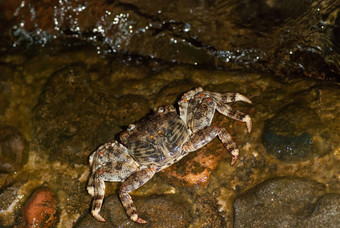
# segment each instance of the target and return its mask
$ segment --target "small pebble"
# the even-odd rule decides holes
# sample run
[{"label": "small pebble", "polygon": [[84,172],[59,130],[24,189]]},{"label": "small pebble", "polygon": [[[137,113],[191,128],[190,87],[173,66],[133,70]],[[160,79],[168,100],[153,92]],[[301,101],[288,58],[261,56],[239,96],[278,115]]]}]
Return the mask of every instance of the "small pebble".
[{"label": "small pebble", "polygon": [[48,188],[44,187],[36,189],[33,193],[25,203],[22,212],[22,221],[18,228],[37,227],[42,228],[46,227],[50,227],[55,224],[58,220],[58,201],[54,192]]}]

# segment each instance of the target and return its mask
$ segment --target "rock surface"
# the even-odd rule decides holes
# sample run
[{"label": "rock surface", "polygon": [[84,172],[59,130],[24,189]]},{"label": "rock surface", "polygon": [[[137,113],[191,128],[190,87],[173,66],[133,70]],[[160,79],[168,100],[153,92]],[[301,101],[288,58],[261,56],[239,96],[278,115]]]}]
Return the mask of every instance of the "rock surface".
[{"label": "rock surface", "polygon": [[[107,182],[103,207],[103,216],[109,220],[108,224],[99,223],[89,213],[91,198],[85,189],[90,172],[87,160],[92,151],[102,144],[114,140],[119,132],[126,129],[128,124],[138,121],[162,105],[175,104],[182,94],[190,89],[201,86],[206,90],[222,93],[239,92],[252,99],[253,105],[236,102],[229,104],[234,108],[250,115],[253,122],[252,133],[248,134],[244,123],[230,119],[216,113],[212,123],[227,129],[240,150],[239,158],[234,166],[229,166],[231,157],[217,138],[201,149],[189,154],[180,161],[159,173],[143,186],[131,193],[141,217],[149,220],[151,226],[229,227],[246,221],[262,223],[267,212],[278,217],[282,224],[302,226],[324,224],[330,226],[337,223],[338,197],[340,190],[340,149],[339,140],[340,90],[337,84],[302,78],[287,78],[280,80],[272,76],[246,72],[217,70],[183,65],[179,66],[169,65],[155,61],[109,59],[101,58],[91,49],[56,52],[45,49],[28,55],[12,54],[0,55],[1,64],[13,70],[14,74],[5,84],[10,88],[5,112],[0,115],[1,126],[13,126],[15,132],[27,141],[29,158],[22,167],[12,172],[0,174],[0,225],[12,227],[19,225],[25,201],[38,186],[45,186],[53,190],[58,197],[58,218],[56,226],[63,227],[82,226],[87,227],[120,226],[138,226],[128,219],[117,197],[117,190],[121,184]],[[300,145],[294,148],[297,156],[288,156],[280,160],[266,150],[263,141],[263,133],[267,126],[280,137],[308,134],[312,143],[306,145],[312,150],[306,150]],[[244,198],[251,199],[249,203],[242,204]],[[252,192],[258,192],[263,198],[256,197]],[[258,186],[247,193],[243,193],[253,186]],[[252,202],[258,202],[251,211]],[[280,180],[283,175],[291,178]]]},{"label": "rock surface", "polygon": [[18,228],[35,227],[39,227],[44,228],[53,227],[58,221],[58,200],[55,193],[51,190],[45,187],[43,187],[35,190],[30,197],[25,203],[23,207],[22,214],[22,222],[17,226]]},{"label": "rock surface", "polygon": [[326,121],[324,113],[322,109],[323,103],[322,87],[317,86],[297,93],[288,98],[288,102],[293,101],[276,112],[275,116],[267,120],[264,126],[262,137],[262,141],[266,149],[266,152],[273,155],[278,159],[285,162],[295,163],[304,160],[312,159],[317,156],[322,156],[331,151],[331,147],[328,141],[328,136],[322,133],[326,126],[331,127],[333,126],[332,121]]},{"label": "rock surface", "polygon": [[[45,86],[44,90],[34,111],[34,127],[38,144],[48,151],[49,156],[52,160],[57,159],[68,160],[76,163],[87,164],[87,158],[90,152],[94,150],[102,142],[111,140],[120,129],[114,123],[114,114],[110,111],[117,108],[117,102],[94,90],[91,85],[91,81],[88,74],[84,70],[79,67],[69,67],[53,73],[50,77]],[[91,135],[97,135],[96,139],[90,141]]]},{"label": "rock surface", "polygon": [[98,47],[100,53],[124,55],[128,53],[146,58],[157,59],[164,61],[195,65],[223,66],[229,69],[253,69],[276,74],[282,76],[301,74],[306,76],[340,81],[340,69],[337,63],[339,58],[338,40],[339,23],[338,4],[330,0],[325,0],[321,2],[311,1],[265,1],[247,2],[223,1],[211,2],[207,1],[197,2],[182,0],[174,2],[169,0],[160,2],[152,0],[138,1],[125,0],[115,1],[100,1],[96,0],[36,2],[31,0],[2,1],[0,7],[5,10],[1,18],[4,22],[0,27],[1,32],[2,49],[6,50],[13,45],[28,47],[36,45],[66,46],[73,42],[77,49],[80,43],[91,43]]},{"label": "rock surface", "polygon": [[340,194],[326,194],[319,198],[319,199],[312,213],[304,220],[300,222],[299,226],[304,227],[338,227],[340,223]]},{"label": "rock surface", "polygon": [[[303,106],[299,104],[293,104],[285,107],[281,110],[271,119],[267,121],[264,127],[263,138],[263,142],[267,152],[274,155],[277,159],[288,162],[297,162],[302,160],[309,159],[317,155],[317,154],[313,146],[313,137],[312,132],[308,132],[311,128],[307,125],[314,126],[322,124],[318,119],[316,112],[312,109]],[[299,126],[302,122],[305,126]]]},{"label": "rock surface", "polygon": [[177,163],[166,169],[162,171],[162,175],[165,176],[174,183],[180,185],[186,185],[190,186],[199,185],[206,186],[210,178],[211,171],[213,171],[217,166],[221,158],[225,158],[227,153],[225,149],[222,145],[213,146],[208,146],[190,155]]},{"label": "rock surface", "polygon": [[[139,212],[139,216],[149,222],[148,227],[186,227],[190,223],[192,214],[189,203],[180,199],[175,195],[162,195],[158,196],[150,196],[146,198],[142,198],[134,197],[135,204]],[[75,226],[77,228],[94,227],[105,227],[109,226],[116,227],[139,227],[141,226],[129,220],[117,196],[110,196],[106,198],[100,214],[108,221],[104,224],[94,219],[91,214],[87,214],[79,220]]]},{"label": "rock surface", "polygon": [[23,185],[23,183],[17,182],[17,183],[11,186],[5,187],[1,187],[2,191],[0,195],[0,224],[4,226],[13,226],[16,216],[15,218],[15,213],[18,213],[18,209],[21,202],[19,201],[18,196],[20,195],[21,185]]},{"label": "rock surface", "polygon": [[13,73],[13,69],[10,67],[4,65],[0,65],[0,115],[4,115],[10,103],[9,104],[9,100],[11,92],[11,88],[10,79]]},{"label": "rock surface", "polygon": [[[235,215],[235,219],[234,223],[235,227],[300,227],[299,224],[310,225],[306,227],[319,227],[318,224],[324,223],[322,214],[328,214],[329,224],[334,224],[338,221],[337,217],[332,215],[338,208],[339,201],[337,197],[332,197],[327,200],[328,197],[320,197],[324,191],[324,186],[316,182],[295,178],[276,178],[264,182],[247,191],[236,199],[234,203]],[[325,207],[326,202],[331,203]]]},{"label": "rock surface", "polygon": [[9,173],[17,171],[27,162],[28,158],[28,143],[19,131],[13,127],[6,125],[0,125],[0,173]]}]

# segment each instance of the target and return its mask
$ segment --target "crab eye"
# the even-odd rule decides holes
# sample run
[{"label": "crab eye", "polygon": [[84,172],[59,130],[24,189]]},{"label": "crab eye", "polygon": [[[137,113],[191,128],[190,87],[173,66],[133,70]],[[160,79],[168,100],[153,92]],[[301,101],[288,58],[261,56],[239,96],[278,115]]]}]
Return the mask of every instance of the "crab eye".
[{"label": "crab eye", "polygon": [[163,113],[164,111],[164,107],[162,106],[158,108],[158,113]]},{"label": "crab eye", "polygon": [[132,131],[135,127],[135,125],[133,124],[129,124],[127,129],[128,131]]}]

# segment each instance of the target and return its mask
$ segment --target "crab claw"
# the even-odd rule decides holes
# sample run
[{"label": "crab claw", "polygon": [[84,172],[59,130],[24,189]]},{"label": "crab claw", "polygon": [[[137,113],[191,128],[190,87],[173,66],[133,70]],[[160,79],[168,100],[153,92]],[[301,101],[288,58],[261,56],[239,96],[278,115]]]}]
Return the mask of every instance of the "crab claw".
[{"label": "crab claw", "polygon": [[93,216],[94,217],[99,221],[103,223],[107,222],[106,221],[98,212],[94,211],[91,212]]},{"label": "crab claw", "polygon": [[145,220],[139,217],[138,216],[137,214],[137,218],[135,220],[132,218],[133,221],[140,224],[146,224],[149,223]]},{"label": "crab claw", "polygon": [[236,162],[238,158],[239,152],[239,151],[236,147],[231,153],[232,157],[231,164],[232,167]]},{"label": "crab claw", "polygon": [[251,119],[249,115],[246,115],[243,120],[246,124],[248,133],[251,133],[252,127],[252,123]]},{"label": "crab claw", "polygon": [[[132,213],[129,216],[131,220],[137,223],[142,224],[146,224],[149,222],[139,217],[137,212],[135,208],[131,208],[134,210],[130,211],[132,210],[127,211],[130,212],[127,214]],[[133,203],[133,207],[135,207],[134,205]]]},{"label": "crab claw", "polygon": [[235,100],[238,101],[242,101],[247,103],[252,104],[252,101],[250,99],[243,95],[238,93],[236,93]]},{"label": "crab claw", "polygon": [[88,186],[87,189],[88,192],[93,198],[94,194],[94,187],[92,186]]},{"label": "crab claw", "polygon": [[233,155],[232,158],[231,162],[231,166],[232,166],[236,163],[238,156],[237,155]]}]

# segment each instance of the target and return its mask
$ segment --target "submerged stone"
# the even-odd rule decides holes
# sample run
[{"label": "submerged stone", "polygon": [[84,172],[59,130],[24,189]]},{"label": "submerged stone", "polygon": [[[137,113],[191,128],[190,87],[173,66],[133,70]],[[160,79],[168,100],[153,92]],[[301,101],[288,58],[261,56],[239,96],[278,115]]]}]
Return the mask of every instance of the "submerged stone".
[{"label": "submerged stone", "polygon": [[22,191],[22,183],[17,182],[12,185],[7,187],[1,188],[0,199],[0,223],[3,227],[4,226],[12,227],[14,223],[15,219],[15,213],[17,213],[20,206],[20,203],[18,199],[18,194],[19,196],[21,189]]},{"label": "submerged stone", "polygon": [[3,115],[6,111],[10,103],[9,104],[9,100],[11,92],[11,87],[10,78],[13,77],[13,71],[9,66],[1,65],[0,66],[0,115]]},{"label": "submerged stone", "polygon": [[[188,203],[174,195],[162,195],[158,196],[134,197],[134,201],[140,217],[148,221],[149,222],[148,227],[185,227],[191,222],[191,211]],[[140,227],[141,225],[133,222],[128,218],[117,196],[110,196],[106,198],[100,213],[107,221],[106,223],[102,223],[96,220],[91,214],[87,213],[85,216],[81,217],[74,227],[77,228],[94,227],[98,228],[111,226],[112,227]]]},{"label": "submerged stone", "polygon": [[58,221],[58,200],[55,193],[50,189],[45,187],[41,187],[36,189],[25,203],[23,207],[21,218],[21,223],[17,226],[18,228],[29,227],[39,227],[44,228],[53,227]]},{"label": "submerged stone", "polygon": [[194,216],[195,222],[191,223],[193,227],[213,227],[211,228],[227,227],[227,220],[231,221],[231,216],[228,215],[223,212],[219,211],[219,206],[215,197],[214,194],[210,194],[204,193],[206,194],[197,194],[194,200],[195,204],[195,218]]},{"label": "submerged stone", "polygon": [[219,162],[222,158],[225,158],[226,150],[221,144],[216,145],[212,144],[209,144],[199,150],[194,152],[171,166],[161,171],[161,175],[165,176],[175,184],[178,185],[190,186],[199,185],[206,186],[210,178],[211,172],[218,166]]},{"label": "submerged stone", "polygon": [[309,159],[321,152],[315,150],[313,140],[313,129],[321,124],[318,115],[314,110],[299,103],[295,103],[287,106],[277,112],[273,118],[268,120],[265,124],[262,136],[262,141],[266,149],[267,153],[274,155],[279,160],[287,162],[297,162],[302,160]]},{"label": "submerged stone", "polygon": [[68,67],[52,74],[46,84],[43,92],[40,97],[38,105],[34,108],[34,126],[37,144],[49,153],[49,157],[53,160],[63,160],[74,163],[82,164],[87,164],[87,158],[92,150],[102,143],[112,140],[119,129],[115,124],[115,110],[118,109],[116,100],[94,90],[91,86],[91,81],[87,73],[81,67]]},{"label": "submerged stone", "polygon": [[299,224],[299,227],[338,227],[340,223],[340,194],[326,194],[319,198],[319,199],[312,213],[308,216]]},{"label": "submerged stone", "polygon": [[268,180],[258,185],[247,191],[236,199],[234,203],[234,227],[299,227],[298,224],[305,220],[305,218],[313,212],[316,202],[325,189],[322,184],[304,179],[283,177],[285,178],[277,178]]},{"label": "submerged stone", "polygon": [[13,127],[6,125],[0,125],[0,173],[10,173],[16,171],[22,167],[26,163],[28,159],[28,152],[27,143],[25,139],[19,131]]}]

